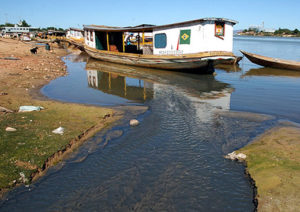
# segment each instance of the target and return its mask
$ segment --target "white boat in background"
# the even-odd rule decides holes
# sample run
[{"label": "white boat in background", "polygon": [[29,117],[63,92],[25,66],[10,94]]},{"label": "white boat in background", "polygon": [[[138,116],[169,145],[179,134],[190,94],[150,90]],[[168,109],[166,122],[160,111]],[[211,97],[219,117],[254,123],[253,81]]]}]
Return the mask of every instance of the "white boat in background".
[{"label": "white boat in background", "polygon": [[78,43],[84,43],[84,36],[83,32],[84,33],[83,29],[75,28],[70,28],[67,30],[66,37],[66,38],[70,40],[71,41]]}]

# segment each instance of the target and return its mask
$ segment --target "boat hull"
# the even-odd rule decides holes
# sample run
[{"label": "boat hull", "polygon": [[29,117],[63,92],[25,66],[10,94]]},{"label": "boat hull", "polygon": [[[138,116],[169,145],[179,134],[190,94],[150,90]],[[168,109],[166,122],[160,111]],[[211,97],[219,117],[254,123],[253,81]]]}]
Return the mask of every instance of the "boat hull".
[{"label": "boat hull", "polygon": [[241,53],[247,57],[250,61],[254,63],[262,66],[280,69],[286,69],[300,71],[300,62],[285,60],[275,58],[267,57],[260,55],[255,54],[246,52],[245,51],[241,51]]},{"label": "boat hull", "polygon": [[135,66],[151,68],[159,69],[176,70],[187,70],[209,68],[213,65],[221,63],[225,61],[234,59],[234,55],[230,52],[207,52],[200,54],[183,55],[173,56],[161,55],[163,56],[155,55],[140,55],[127,53],[113,52],[103,51],[91,48],[85,46],[85,51],[92,57],[99,60],[115,63],[128,65]]}]

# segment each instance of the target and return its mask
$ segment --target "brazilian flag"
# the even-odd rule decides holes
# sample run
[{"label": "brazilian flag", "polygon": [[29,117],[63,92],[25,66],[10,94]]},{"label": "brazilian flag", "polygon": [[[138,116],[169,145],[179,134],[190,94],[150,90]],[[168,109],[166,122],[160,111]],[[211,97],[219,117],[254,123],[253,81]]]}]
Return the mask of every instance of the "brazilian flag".
[{"label": "brazilian flag", "polygon": [[180,44],[190,44],[191,31],[190,29],[188,30],[180,30]]}]

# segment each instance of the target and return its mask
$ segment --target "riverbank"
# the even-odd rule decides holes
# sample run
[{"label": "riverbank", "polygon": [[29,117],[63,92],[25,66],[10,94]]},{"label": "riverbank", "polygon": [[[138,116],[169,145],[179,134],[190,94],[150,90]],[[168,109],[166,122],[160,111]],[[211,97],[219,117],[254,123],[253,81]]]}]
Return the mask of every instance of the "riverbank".
[{"label": "riverbank", "polygon": [[[65,65],[60,58],[68,53],[54,44],[51,51],[46,51],[43,45],[39,47],[36,54],[31,54],[30,49],[37,45],[33,43],[25,43],[15,40],[0,38],[0,104],[1,108],[0,117],[0,197],[9,189],[19,184],[23,183],[28,184],[34,179],[43,174],[48,167],[56,163],[87,139],[98,131],[111,123],[118,118],[112,109],[56,102],[49,100],[42,96],[39,91],[41,87],[56,78],[67,74]],[[44,110],[24,113],[17,112],[21,105],[28,105],[41,106]],[[64,127],[64,132],[62,135],[51,132],[58,127]],[[16,131],[7,131],[7,126],[16,129]]]},{"label": "riverbank", "polygon": [[243,36],[248,37],[246,36],[259,37],[271,37],[286,38],[300,38],[300,36],[298,35],[281,35],[265,34],[260,33],[254,34],[240,33],[236,36]]},{"label": "riverbank", "polygon": [[300,188],[300,128],[291,126],[279,126],[281,127],[276,127],[266,132],[253,141],[253,142],[240,150],[236,153],[242,153],[247,156],[245,160],[247,167],[247,171],[254,181],[257,189],[258,211],[297,211],[300,206],[300,196],[299,192]]}]

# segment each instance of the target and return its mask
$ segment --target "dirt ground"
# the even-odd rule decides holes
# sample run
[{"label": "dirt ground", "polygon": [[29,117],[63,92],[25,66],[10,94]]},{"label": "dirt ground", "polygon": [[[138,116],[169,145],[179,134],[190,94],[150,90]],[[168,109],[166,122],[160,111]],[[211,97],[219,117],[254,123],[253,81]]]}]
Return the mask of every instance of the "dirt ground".
[{"label": "dirt ground", "polygon": [[[10,108],[8,109],[17,110],[16,106],[15,95],[21,95],[23,96],[34,90],[38,90],[43,85],[58,77],[66,74],[66,68],[60,56],[66,55],[66,50],[59,48],[54,44],[51,43],[53,50],[49,51],[45,50],[45,46],[38,46],[37,54],[31,54],[30,49],[36,46],[33,42],[28,43],[22,42],[16,40],[0,38],[0,96],[1,94],[0,102],[0,106]],[[5,59],[4,58],[16,58],[19,60],[11,60]]]}]

